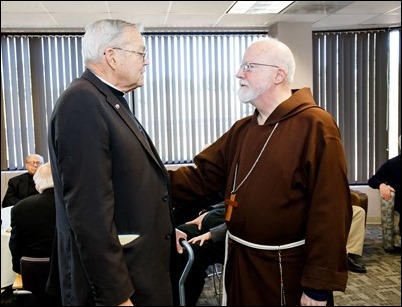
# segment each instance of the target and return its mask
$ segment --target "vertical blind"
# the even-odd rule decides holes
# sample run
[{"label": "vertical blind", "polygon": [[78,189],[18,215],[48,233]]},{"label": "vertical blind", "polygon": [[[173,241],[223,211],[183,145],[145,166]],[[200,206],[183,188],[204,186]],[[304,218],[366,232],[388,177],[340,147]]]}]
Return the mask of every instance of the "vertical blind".
[{"label": "vertical blind", "polygon": [[[379,167],[383,163],[388,159],[388,124],[389,116],[397,116],[400,120],[400,108],[395,115],[389,108],[389,77],[390,60],[389,55],[389,45],[390,30],[373,30],[371,31],[327,32],[313,33],[313,52],[314,96],[319,104],[333,115],[340,129],[344,145],[347,162],[349,183],[365,183]],[[399,84],[398,97],[400,102],[400,86]]]},{"label": "vertical blind", "polygon": [[[126,95],[132,109],[149,134],[165,163],[182,163],[191,162],[194,155],[225,132],[236,120],[252,113],[252,107],[238,101],[236,94],[238,83],[235,76],[245,49],[253,41],[267,35],[262,33],[188,34],[144,34],[145,42],[148,49],[150,65],[146,69],[144,86]],[[84,69],[81,47],[82,35],[2,35],[1,50],[1,75],[2,81],[1,134],[1,170],[23,169],[26,154],[37,152],[48,159],[47,136],[47,128],[54,104],[61,93],[73,79],[79,77]]]},{"label": "vertical blind", "polygon": [[236,120],[252,113],[253,109],[250,105],[239,102],[236,95],[238,81],[235,76],[240,64],[244,51],[253,40],[258,39],[262,35],[220,35],[216,34],[206,35],[168,35],[161,34],[144,36],[149,53],[150,66],[147,68],[145,84],[140,91],[135,91],[130,94],[134,112],[145,126],[165,163],[176,163],[191,162],[194,155],[225,132]]},{"label": "vertical blind", "polygon": [[[239,102],[236,94],[238,83],[235,76],[245,50],[253,41],[267,35],[260,33],[169,33],[145,33],[144,37],[149,53],[150,64],[146,69],[144,86],[126,95],[131,108],[148,132],[165,163],[190,163],[194,155],[225,132],[236,120],[252,113],[253,107]],[[343,139],[348,166],[350,183],[364,183],[387,158],[389,119],[390,114],[398,117],[400,134],[400,107],[395,115],[389,106],[389,30],[334,32],[313,32],[313,89],[316,102],[331,113],[339,125]],[[23,169],[25,155],[36,152],[48,159],[47,138],[47,126],[56,100],[73,79],[80,76],[84,69],[81,51],[81,35],[1,35],[1,170]],[[398,101],[400,101],[400,82],[398,82]]]}]

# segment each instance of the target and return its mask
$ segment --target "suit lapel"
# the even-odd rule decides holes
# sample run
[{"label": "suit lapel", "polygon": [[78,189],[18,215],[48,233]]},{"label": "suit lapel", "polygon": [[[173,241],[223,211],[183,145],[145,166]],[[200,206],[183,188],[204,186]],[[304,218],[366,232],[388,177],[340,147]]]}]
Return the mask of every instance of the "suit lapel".
[{"label": "suit lapel", "polygon": [[153,159],[163,171],[166,169],[162,163],[156,150],[147,134],[144,136],[139,129],[133,119],[125,109],[121,102],[111,91],[106,84],[99,79],[91,72],[87,69],[83,74],[82,77],[88,80],[96,86],[100,92],[106,96],[106,101],[117,113],[125,123],[130,129],[146,151]]}]

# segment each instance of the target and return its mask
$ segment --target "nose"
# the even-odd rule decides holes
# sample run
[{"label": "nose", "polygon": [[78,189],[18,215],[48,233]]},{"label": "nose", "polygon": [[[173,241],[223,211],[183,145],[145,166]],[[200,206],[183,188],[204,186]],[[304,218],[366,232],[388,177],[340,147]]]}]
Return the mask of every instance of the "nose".
[{"label": "nose", "polygon": [[242,68],[240,67],[237,72],[235,76],[240,79],[244,78],[244,72]]}]

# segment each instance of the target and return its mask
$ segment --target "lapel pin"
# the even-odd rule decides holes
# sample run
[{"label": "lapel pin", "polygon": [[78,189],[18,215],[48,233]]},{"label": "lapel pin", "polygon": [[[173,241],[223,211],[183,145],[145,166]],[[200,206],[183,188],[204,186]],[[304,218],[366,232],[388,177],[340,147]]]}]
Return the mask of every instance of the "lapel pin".
[{"label": "lapel pin", "polygon": [[117,110],[120,109],[120,105],[118,104],[116,104],[115,107]]}]

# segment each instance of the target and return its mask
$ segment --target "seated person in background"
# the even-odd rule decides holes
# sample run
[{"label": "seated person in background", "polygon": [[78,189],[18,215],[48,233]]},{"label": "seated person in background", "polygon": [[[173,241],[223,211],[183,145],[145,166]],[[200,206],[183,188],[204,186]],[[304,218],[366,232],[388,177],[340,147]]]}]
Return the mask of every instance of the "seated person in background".
[{"label": "seated person in background", "polygon": [[11,209],[11,235],[9,243],[9,247],[12,255],[13,270],[20,274],[20,260],[22,256],[37,257],[50,257],[55,231],[55,203],[53,183],[50,164],[46,163],[38,168],[33,178],[39,194],[30,196],[22,200]]},{"label": "seated person in background", "polygon": [[[176,231],[181,231],[185,233],[181,237],[187,237],[188,241],[192,247],[194,254],[194,261],[184,285],[185,291],[186,306],[195,306],[203,289],[207,275],[206,271],[209,266],[218,263],[224,264],[226,226],[224,219],[225,205],[222,203],[211,207],[209,211],[205,212],[193,220],[178,226]],[[176,280],[174,283],[174,305],[178,305],[179,301],[178,282],[189,257],[183,253],[178,256],[176,271]]]},{"label": "seated person in background", "polygon": [[359,273],[366,273],[366,268],[361,262],[361,257],[363,250],[364,241],[365,235],[365,210],[361,207],[352,205],[353,215],[351,225],[349,232],[347,243],[348,263],[348,270]]},{"label": "seated person in background", "polygon": [[[371,188],[375,189],[379,189],[380,194],[383,199],[387,201],[391,200],[391,192],[395,192],[394,206],[394,210],[400,214],[401,212],[401,175],[401,153],[395,157],[388,160],[383,164],[381,166],[375,174],[368,180],[368,184]],[[401,149],[401,136],[399,136],[399,149]],[[399,230],[401,223],[401,219],[399,219]]]},{"label": "seated person in background", "polygon": [[37,190],[35,189],[35,185],[33,181],[33,176],[37,170],[38,167],[44,163],[43,157],[37,154],[31,154],[26,157],[25,162],[25,167],[28,172],[14,177],[9,179],[8,184],[8,188],[4,197],[2,204],[3,208],[15,205],[17,203],[21,200],[29,196],[38,194]]}]

